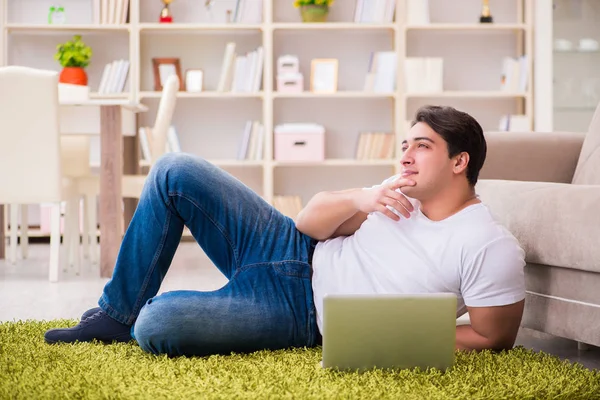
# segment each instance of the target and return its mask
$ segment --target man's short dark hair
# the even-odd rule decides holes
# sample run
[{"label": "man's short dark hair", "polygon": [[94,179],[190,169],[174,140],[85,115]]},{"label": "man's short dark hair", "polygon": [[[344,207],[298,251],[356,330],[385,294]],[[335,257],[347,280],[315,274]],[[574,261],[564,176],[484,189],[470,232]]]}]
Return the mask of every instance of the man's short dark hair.
[{"label": "man's short dark hair", "polygon": [[479,173],[484,163],[486,157],[487,147],[482,127],[473,117],[466,113],[459,111],[452,107],[446,106],[440,106],[426,105],[418,109],[411,127],[420,122],[424,122],[447,142],[449,157],[453,157],[462,152],[467,152],[470,158],[467,167],[466,175],[469,183],[473,186],[476,184]]}]

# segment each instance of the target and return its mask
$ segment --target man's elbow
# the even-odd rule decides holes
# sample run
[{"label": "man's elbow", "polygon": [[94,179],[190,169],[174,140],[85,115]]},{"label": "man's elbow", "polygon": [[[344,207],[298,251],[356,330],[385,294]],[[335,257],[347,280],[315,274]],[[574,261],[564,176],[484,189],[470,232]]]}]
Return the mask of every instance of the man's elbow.
[{"label": "man's elbow", "polygon": [[297,217],[295,224],[297,230],[306,235],[312,238],[320,241],[327,239],[329,235],[321,230],[317,229],[318,227],[315,226],[308,221],[307,222],[307,218],[300,213]]},{"label": "man's elbow", "polygon": [[513,348],[516,341],[516,334],[510,334],[505,335],[494,338],[489,339],[490,346],[488,347],[492,350],[496,351],[500,351],[509,350]]}]

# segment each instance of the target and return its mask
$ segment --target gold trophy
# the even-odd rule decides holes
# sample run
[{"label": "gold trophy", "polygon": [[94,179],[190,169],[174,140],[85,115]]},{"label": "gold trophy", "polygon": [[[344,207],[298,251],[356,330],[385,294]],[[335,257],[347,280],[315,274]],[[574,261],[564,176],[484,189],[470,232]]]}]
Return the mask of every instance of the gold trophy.
[{"label": "gold trophy", "polygon": [[172,23],[173,21],[172,15],[170,10],[169,7],[170,3],[174,0],[161,0],[164,4],[164,6],[162,10],[161,10],[159,22],[162,23]]},{"label": "gold trophy", "polygon": [[480,18],[480,23],[491,23],[493,22],[493,18],[491,15],[489,5],[489,0],[483,0],[482,3],[482,12]]}]

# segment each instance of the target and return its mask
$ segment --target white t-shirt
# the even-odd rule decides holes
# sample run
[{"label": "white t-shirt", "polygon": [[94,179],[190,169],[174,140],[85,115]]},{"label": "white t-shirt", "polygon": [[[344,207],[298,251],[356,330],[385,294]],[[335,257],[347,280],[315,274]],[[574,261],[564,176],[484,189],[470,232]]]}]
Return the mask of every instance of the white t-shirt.
[{"label": "white t-shirt", "polygon": [[400,221],[395,221],[379,212],[370,213],[359,229],[351,236],[329,239],[317,244],[312,260],[313,273],[312,284],[318,327],[322,333],[323,299],[326,294],[381,294],[398,293],[402,294],[447,292],[456,294],[458,299],[457,318],[467,312],[466,306],[479,307],[506,305],[521,301],[525,296],[524,269],[524,252],[515,238],[508,230],[494,220],[487,207],[482,203],[471,205],[441,221],[431,221],[420,210],[418,201],[408,198],[416,206],[410,218],[401,217]]}]

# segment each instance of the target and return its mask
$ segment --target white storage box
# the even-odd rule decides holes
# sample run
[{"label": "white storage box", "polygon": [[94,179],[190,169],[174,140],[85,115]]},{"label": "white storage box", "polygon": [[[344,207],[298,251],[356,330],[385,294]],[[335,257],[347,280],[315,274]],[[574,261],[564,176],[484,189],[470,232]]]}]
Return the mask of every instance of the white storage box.
[{"label": "white storage box", "polygon": [[325,149],[324,142],[325,130],[323,126],[315,124],[307,124],[294,123],[290,124],[284,124],[276,126],[274,130],[274,156],[275,160],[280,161],[308,162],[321,161],[325,160]]},{"label": "white storage box", "polygon": [[294,74],[299,72],[299,60],[297,56],[291,55],[283,55],[278,58],[277,65],[277,74],[283,74],[290,73]]}]

